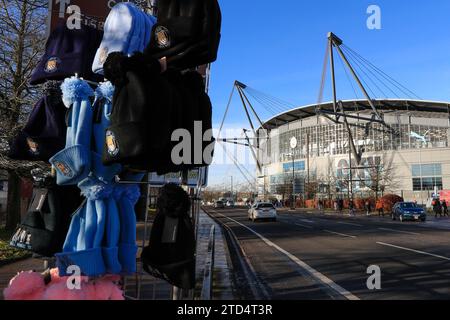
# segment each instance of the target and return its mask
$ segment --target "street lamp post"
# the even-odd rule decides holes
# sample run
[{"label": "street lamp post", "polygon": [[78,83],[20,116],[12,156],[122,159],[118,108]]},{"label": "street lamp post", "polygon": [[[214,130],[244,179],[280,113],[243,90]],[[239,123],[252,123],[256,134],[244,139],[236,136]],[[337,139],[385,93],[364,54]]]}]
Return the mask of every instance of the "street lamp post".
[{"label": "street lamp post", "polygon": [[294,210],[295,210],[296,205],[295,202],[296,198],[295,200],[295,149],[297,146],[298,142],[296,138],[297,137],[292,137],[290,141],[290,146],[292,151],[291,156],[292,154],[292,189],[293,187],[292,194],[292,202],[291,209]]},{"label": "street lamp post", "polygon": [[231,197],[234,202],[235,198],[234,200],[233,186],[233,176],[230,176],[231,180]]}]

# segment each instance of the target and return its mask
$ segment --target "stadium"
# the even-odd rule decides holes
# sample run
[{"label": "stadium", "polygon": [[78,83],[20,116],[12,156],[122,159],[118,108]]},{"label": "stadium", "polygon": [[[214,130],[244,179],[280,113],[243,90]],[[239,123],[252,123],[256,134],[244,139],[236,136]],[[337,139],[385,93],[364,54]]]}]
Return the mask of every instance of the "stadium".
[{"label": "stadium", "polygon": [[[280,199],[288,197],[292,192],[292,185],[297,196],[303,196],[307,193],[314,194],[316,198],[346,198],[352,192],[357,196],[381,195],[385,193],[394,193],[402,196],[407,200],[425,204],[436,192],[450,188],[450,102],[441,102],[417,100],[371,100],[385,123],[372,123],[370,128],[360,121],[361,117],[370,117],[374,114],[371,105],[365,100],[342,101],[341,105],[347,116],[354,143],[361,156],[359,165],[352,152],[346,124],[333,122],[331,118],[316,113],[318,108],[324,112],[333,112],[333,102],[296,108],[278,115],[263,124],[268,138],[262,140],[258,157],[262,167],[262,173],[259,177],[259,194],[275,196]],[[291,141],[294,136],[298,144],[292,148]],[[385,131],[386,124],[392,128],[394,132]]]},{"label": "stadium", "polygon": [[[450,102],[434,101],[423,99],[390,76],[354,50],[344,44],[342,40],[330,31],[323,66],[318,103],[299,107],[254,89],[239,81],[235,82],[232,93],[238,92],[247,119],[252,130],[244,129],[246,143],[242,143],[242,138],[218,140],[223,142],[244,145],[250,148],[257,165],[256,179],[259,198],[285,200],[299,199],[308,200],[356,199],[379,198],[386,194],[396,194],[408,201],[429,205],[434,197],[445,197],[450,186]],[[346,77],[356,99],[339,99],[340,85]],[[323,103],[328,73],[331,77],[331,101]],[[263,122],[257,111],[257,105],[270,113],[269,120]],[[341,60],[342,70],[334,69],[338,56]],[[254,133],[251,139],[247,132]]]}]

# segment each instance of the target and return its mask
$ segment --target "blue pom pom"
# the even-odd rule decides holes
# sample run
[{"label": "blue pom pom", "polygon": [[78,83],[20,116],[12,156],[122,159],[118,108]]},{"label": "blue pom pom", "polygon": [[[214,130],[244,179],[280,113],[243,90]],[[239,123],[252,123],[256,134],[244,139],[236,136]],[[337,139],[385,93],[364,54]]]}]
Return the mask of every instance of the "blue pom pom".
[{"label": "blue pom pom", "polygon": [[103,83],[97,88],[95,93],[98,98],[105,98],[109,100],[110,101],[112,101],[115,89],[115,88],[110,81]]},{"label": "blue pom pom", "polygon": [[84,81],[76,77],[66,78],[61,87],[63,95],[63,101],[66,107],[70,108],[73,103],[78,100],[84,100],[94,95],[93,89]]}]

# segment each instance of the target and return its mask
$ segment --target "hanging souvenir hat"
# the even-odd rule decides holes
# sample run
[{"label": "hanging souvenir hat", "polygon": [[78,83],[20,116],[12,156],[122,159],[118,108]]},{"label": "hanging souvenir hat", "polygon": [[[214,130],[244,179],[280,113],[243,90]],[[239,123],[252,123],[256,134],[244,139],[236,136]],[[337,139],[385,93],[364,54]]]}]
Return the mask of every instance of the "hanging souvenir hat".
[{"label": "hanging souvenir hat", "polygon": [[165,280],[177,287],[188,290],[194,288],[195,284],[195,247],[196,247],[194,230],[192,222],[189,216],[190,200],[186,192],[179,186],[172,184],[168,184],[162,188],[161,193],[157,203],[157,214],[151,232],[149,246],[144,249],[141,258],[144,264],[144,270],[152,275]]},{"label": "hanging souvenir hat", "polygon": [[74,186],[61,187],[56,185],[55,181],[51,179],[40,184],[34,191],[34,195],[27,214],[25,218],[19,226],[10,241],[10,245],[17,248],[27,250],[40,255],[50,257],[62,250],[63,245],[70,223],[70,215],[82,204],[82,199],[78,188]]},{"label": "hanging souvenir hat", "polygon": [[46,50],[44,55],[37,66],[34,70],[31,76],[30,84],[35,85],[43,83],[49,80],[63,80],[68,77],[78,74],[79,76],[89,80],[97,81],[99,78],[93,74],[91,68],[95,53],[96,48],[100,45],[103,33],[100,31],[91,27],[83,25],[80,29],[68,29],[65,23],[61,23],[57,28],[53,30],[48,39],[46,45]]},{"label": "hanging souvenir hat", "polygon": [[103,155],[103,163],[107,165],[118,163],[130,166],[134,169],[152,171],[157,168],[162,153],[170,152],[170,139],[172,132],[172,117],[178,113],[173,108],[173,99],[174,93],[167,81],[159,74],[160,70],[159,62],[155,60],[153,69],[138,61],[143,57],[141,53],[129,58],[118,52],[109,56],[105,65],[105,76],[116,85],[113,101],[113,106],[111,116],[111,125],[105,132],[105,143]]},{"label": "hanging souvenir hat", "polygon": [[66,79],[61,87],[63,94],[63,101],[66,107],[69,108],[68,119],[68,124],[65,148],[50,159],[49,161],[56,170],[57,176],[57,183],[60,185],[72,185],[77,184],[87,177],[91,170],[91,150],[93,117],[93,112],[90,100],[90,97],[94,96],[94,92],[90,86],[84,81],[73,76],[72,78]]},{"label": "hanging souvenir hat", "polygon": [[33,108],[28,119],[27,123],[24,128],[13,141],[10,148],[9,158],[17,160],[38,161],[42,161],[46,162],[53,156],[64,148],[66,137],[66,126],[65,119],[66,109],[62,101],[61,96],[57,97],[46,95],[39,100]]},{"label": "hanging souvenir hat", "polygon": [[150,44],[146,49],[145,53],[153,57],[158,58],[167,57],[168,65],[180,69],[185,69],[194,67],[212,62],[216,60],[220,40],[221,22],[221,12],[217,0],[158,0],[158,20],[152,31],[152,38]]},{"label": "hanging souvenir hat", "polygon": [[116,52],[121,52],[126,55],[131,55],[137,52],[142,52],[149,41],[147,34],[151,32],[151,29],[156,19],[151,19],[137,8],[134,4],[127,2],[123,2],[114,6],[110,12],[105,22],[103,39],[96,53],[92,68],[93,72],[103,75],[103,66],[109,54]]}]

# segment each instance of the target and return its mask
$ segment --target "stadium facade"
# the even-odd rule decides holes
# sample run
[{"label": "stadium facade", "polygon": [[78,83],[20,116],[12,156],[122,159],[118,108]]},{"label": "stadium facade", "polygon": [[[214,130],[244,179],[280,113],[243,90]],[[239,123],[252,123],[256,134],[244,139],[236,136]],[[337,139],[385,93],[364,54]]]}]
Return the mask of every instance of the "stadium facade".
[{"label": "stadium facade", "polygon": [[[373,194],[394,193],[403,196],[407,201],[414,200],[424,204],[435,191],[450,189],[450,102],[443,102],[416,100],[402,100],[386,99],[373,101],[384,120],[397,134],[390,132],[380,123],[372,123],[369,127],[355,119],[348,118],[355,146],[362,152],[362,160],[358,165],[349,146],[349,135],[345,125],[333,122],[329,119],[316,113],[318,107],[323,110],[333,110],[333,103],[327,103],[302,107],[280,114],[263,124],[267,138],[260,137],[260,145],[258,157],[262,167],[258,180],[260,195],[269,195],[283,198],[292,193],[303,197],[313,189],[315,198],[347,198],[353,190],[353,195],[365,197]],[[364,100],[342,101],[345,114],[371,118],[373,111],[368,102]],[[290,143],[293,136],[297,139],[297,146],[292,149]]]}]

